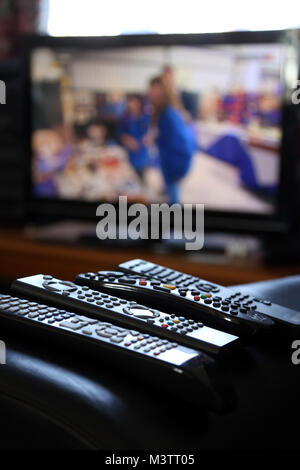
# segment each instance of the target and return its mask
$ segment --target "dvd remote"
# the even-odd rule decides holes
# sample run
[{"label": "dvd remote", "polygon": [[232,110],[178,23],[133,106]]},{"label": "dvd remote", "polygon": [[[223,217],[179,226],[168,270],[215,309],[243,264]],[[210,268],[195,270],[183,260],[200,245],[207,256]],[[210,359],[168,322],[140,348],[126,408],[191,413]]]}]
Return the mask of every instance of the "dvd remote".
[{"label": "dvd remote", "polygon": [[[232,406],[234,399],[234,394],[231,390],[227,396],[226,385],[223,392],[223,385],[221,377],[214,361],[205,354],[170,341],[111,324],[63,310],[16,297],[5,295],[0,295],[0,323],[21,328],[22,333],[35,334],[40,337],[44,334],[49,339],[54,341],[58,339],[63,340],[63,346],[69,345],[73,342],[81,353],[83,348],[92,353],[94,359],[105,355],[105,361],[121,363],[129,370],[152,380],[158,379],[160,384],[172,393],[179,391],[192,400],[212,409],[219,410]],[[221,386],[220,390],[214,386],[215,381]]]},{"label": "dvd remote", "polygon": [[79,286],[71,282],[58,280],[47,275],[38,275],[15,280],[12,286],[14,291],[63,306],[68,309],[77,311],[104,320],[114,321],[126,327],[136,328],[148,333],[161,336],[188,346],[193,347],[216,356],[230,350],[238,344],[238,337],[206,326],[201,322],[172,314],[167,314],[157,310],[148,308],[136,302],[132,302],[91,289],[87,285]]},{"label": "dvd remote", "polygon": [[193,292],[196,296],[210,294],[212,303],[215,300],[223,305],[230,310],[232,309],[242,311],[243,315],[247,311],[256,311],[261,317],[266,316],[278,323],[290,328],[300,327],[300,312],[294,310],[248,294],[242,294],[230,288],[221,286],[196,277],[139,259],[134,259],[119,265],[118,269],[124,272],[138,275],[139,277],[161,281],[161,286],[168,284],[174,285],[180,291],[180,295],[184,296],[186,292]]},{"label": "dvd remote", "polygon": [[76,282],[81,285],[84,284],[100,291],[115,295],[134,301],[142,302],[150,307],[154,308],[158,306],[163,310],[179,314],[184,311],[191,319],[185,321],[203,321],[210,325],[215,326],[240,335],[248,333],[249,334],[259,330],[263,330],[273,325],[273,321],[258,313],[254,310],[233,304],[209,293],[201,293],[200,291],[178,288],[175,285],[167,284],[161,281],[142,278],[138,275],[131,275],[120,272],[106,271],[100,271],[97,273],[91,273],[81,274],[76,277]]}]

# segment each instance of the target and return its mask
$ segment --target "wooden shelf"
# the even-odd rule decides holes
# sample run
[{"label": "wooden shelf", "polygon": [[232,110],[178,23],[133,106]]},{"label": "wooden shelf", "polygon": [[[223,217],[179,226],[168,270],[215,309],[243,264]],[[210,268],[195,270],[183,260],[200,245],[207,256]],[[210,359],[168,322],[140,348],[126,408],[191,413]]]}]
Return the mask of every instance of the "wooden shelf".
[{"label": "wooden shelf", "polygon": [[72,280],[76,274],[83,272],[115,269],[118,264],[132,258],[143,258],[224,285],[237,284],[271,279],[299,273],[300,266],[265,266],[259,263],[243,264],[216,264],[200,263],[197,256],[190,253],[156,253],[140,248],[129,248],[123,249],[119,247],[111,248],[104,245],[97,248],[90,248],[79,246],[40,242],[26,237],[22,230],[9,230],[1,229],[0,234],[0,277],[9,281],[19,277],[41,273],[47,273],[62,279]]}]

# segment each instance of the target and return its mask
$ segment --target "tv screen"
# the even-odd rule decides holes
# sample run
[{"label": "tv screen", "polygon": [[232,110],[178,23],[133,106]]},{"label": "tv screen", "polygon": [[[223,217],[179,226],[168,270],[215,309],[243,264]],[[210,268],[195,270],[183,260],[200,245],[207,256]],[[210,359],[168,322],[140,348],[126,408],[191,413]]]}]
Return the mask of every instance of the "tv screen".
[{"label": "tv screen", "polygon": [[117,202],[119,195],[126,195],[129,201],[183,203],[203,203],[208,210],[274,215],[276,208],[276,198],[280,180],[281,113],[282,91],[280,75],[283,47],[280,43],[265,44],[136,46],[90,50],[73,47],[36,47],[31,54],[32,180],[31,190],[34,197],[56,200],[70,200],[96,202],[104,201]]}]

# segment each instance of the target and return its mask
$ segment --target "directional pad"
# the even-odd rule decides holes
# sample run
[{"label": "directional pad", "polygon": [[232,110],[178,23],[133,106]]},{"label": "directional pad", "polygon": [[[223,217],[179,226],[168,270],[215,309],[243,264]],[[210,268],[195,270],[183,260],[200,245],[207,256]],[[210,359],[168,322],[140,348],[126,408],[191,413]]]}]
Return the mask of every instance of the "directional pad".
[{"label": "directional pad", "polygon": [[43,287],[48,290],[56,292],[65,293],[69,293],[77,291],[78,287],[72,283],[67,281],[52,280],[50,281],[43,282]]}]

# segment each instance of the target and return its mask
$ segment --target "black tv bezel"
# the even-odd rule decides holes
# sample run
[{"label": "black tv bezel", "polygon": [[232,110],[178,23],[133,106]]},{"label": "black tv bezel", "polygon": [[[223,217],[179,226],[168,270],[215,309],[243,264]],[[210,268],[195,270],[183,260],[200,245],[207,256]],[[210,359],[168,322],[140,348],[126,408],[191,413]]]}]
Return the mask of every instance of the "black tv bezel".
[{"label": "black tv bezel", "polygon": [[[24,36],[19,44],[22,61],[22,73],[24,80],[24,95],[23,120],[25,124],[24,131],[24,143],[26,159],[26,201],[28,220],[35,220],[42,218],[49,220],[69,219],[96,220],[96,208],[102,201],[92,202],[79,200],[40,198],[32,195],[32,160],[31,137],[32,133],[30,59],[32,50],[39,47],[59,48],[63,49],[72,48],[86,50],[107,49],[133,47],[191,45],[198,46],[248,44],[257,44],[280,43],[283,37],[284,31],[245,31],[198,34],[172,34],[164,35],[156,34],[111,36],[99,37],[57,37],[42,35],[36,35]],[[244,232],[258,234],[279,233],[288,233],[292,228],[294,214],[291,205],[294,182],[293,178],[294,174],[295,152],[293,145],[295,137],[291,131],[291,110],[284,110],[285,106],[283,101],[282,126],[283,133],[280,151],[280,181],[276,199],[276,214],[265,214],[230,211],[205,210],[205,229],[213,231],[236,232]],[[118,203],[111,202],[116,208]]]}]

